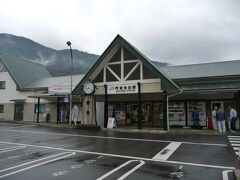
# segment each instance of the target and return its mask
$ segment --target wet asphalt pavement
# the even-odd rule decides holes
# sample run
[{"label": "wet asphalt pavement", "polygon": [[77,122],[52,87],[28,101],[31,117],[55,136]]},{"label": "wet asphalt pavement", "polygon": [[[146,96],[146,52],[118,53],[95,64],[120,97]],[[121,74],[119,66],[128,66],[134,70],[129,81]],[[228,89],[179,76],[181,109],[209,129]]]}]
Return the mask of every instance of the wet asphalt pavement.
[{"label": "wet asphalt pavement", "polygon": [[79,179],[84,180],[97,179],[101,180],[120,179],[143,180],[167,179],[168,180],[182,179],[186,180],[195,179],[203,180],[234,179],[233,169],[238,166],[238,162],[237,157],[232,148],[226,135],[168,134],[160,134],[128,133],[80,130],[68,128],[66,129],[23,124],[4,123],[0,123],[0,179],[34,180],[53,179],[63,180],[68,179]]}]

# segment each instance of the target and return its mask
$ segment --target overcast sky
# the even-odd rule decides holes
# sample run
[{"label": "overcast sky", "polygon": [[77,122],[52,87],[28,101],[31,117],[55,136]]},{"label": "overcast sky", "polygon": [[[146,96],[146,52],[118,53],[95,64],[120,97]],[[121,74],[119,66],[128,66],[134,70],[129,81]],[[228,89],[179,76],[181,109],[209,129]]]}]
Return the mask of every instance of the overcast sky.
[{"label": "overcast sky", "polygon": [[101,55],[117,34],[122,36],[148,57],[153,60],[157,60],[167,62],[173,64],[184,64],[206,62],[240,59],[240,0],[120,0],[38,0],[1,0],[0,9],[0,33],[8,33],[26,37],[38,42],[46,46],[56,49],[67,49],[66,41],[71,40],[73,48],[95,54]]}]

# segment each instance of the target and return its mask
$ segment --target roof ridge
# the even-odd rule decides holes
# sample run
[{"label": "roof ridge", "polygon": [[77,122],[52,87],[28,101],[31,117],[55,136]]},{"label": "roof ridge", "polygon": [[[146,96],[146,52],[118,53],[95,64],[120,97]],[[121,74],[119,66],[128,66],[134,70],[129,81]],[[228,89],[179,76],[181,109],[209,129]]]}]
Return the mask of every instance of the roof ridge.
[{"label": "roof ridge", "polygon": [[22,58],[16,56],[11,54],[7,54],[6,52],[2,52],[0,49],[0,55],[8,56],[13,58],[18,61],[23,61],[24,62],[31,63],[42,66],[46,68],[46,66],[40,63],[34,62],[31,60],[29,60]]}]

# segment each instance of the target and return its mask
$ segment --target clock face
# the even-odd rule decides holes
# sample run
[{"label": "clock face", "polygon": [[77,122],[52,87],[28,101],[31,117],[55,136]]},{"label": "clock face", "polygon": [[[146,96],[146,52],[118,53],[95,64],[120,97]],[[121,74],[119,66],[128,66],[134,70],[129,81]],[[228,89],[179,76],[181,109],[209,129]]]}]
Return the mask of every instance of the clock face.
[{"label": "clock face", "polygon": [[89,82],[86,82],[83,86],[83,90],[86,94],[90,94],[94,92],[95,87],[93,83]]}]

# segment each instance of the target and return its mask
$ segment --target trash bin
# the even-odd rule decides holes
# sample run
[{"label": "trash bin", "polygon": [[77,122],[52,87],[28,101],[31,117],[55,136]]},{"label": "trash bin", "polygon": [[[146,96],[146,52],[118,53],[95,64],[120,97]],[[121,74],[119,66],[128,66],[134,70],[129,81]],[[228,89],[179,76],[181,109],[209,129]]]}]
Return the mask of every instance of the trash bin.
[{"label": "trash bin", "polygon": [[212,118],[210,117],[208,117],[208,129],[213,129],[213,127]]}]

